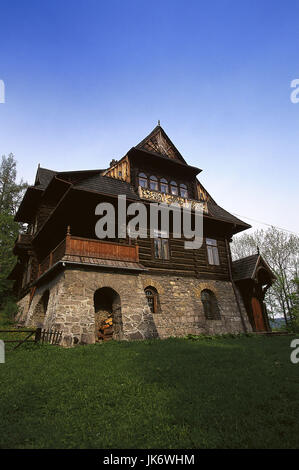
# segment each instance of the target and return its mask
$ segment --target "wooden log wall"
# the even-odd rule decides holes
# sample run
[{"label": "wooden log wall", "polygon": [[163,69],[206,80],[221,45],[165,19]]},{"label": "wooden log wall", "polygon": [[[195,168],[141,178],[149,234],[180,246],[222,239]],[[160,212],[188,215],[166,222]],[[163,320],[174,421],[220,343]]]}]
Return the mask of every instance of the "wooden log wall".
[{"label": "wooden log wall", "polygon": [[184,248],[184,240],[169,238],[169,247],[170,255],[169,260],[156,259],[154,256],[153,239],[138,239],[139,251],[139,257],[140,261],[144,266],[149,268],[154,271],[170,274],[170,273],[202,278],[220,280],[229,280],[229,274],[225,240],[219,238],[217,242],[220,264],[219,266],[215,265],[210,265],[208,262],[207,251],[205,241],[200,249],[189,250]]}]

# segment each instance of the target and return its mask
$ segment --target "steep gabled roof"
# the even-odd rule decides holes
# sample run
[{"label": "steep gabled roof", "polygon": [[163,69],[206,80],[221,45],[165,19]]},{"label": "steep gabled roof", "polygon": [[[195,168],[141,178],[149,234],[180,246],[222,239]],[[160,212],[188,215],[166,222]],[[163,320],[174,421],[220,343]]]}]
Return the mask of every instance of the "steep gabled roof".
[{"label": "steep gabled roof", "polygon": [[168,158],[178,160],[182,163],[187,164],[185,160],[181,154],[172,142],[164,130],[159,124],[141,141],[134,148],[147,151],[156,155],[159,155]]},{"label": "steep gabled roof", "polygon": [[[60,182],[59,190],[63,192],[62,182],[68,183],[74,189],[89,191],[111,196],[126,195],[128,199],[138,200],[139,196],[131,184],[122,180],[105,175],[105,170],[83,170],[59,172],[44,168],[39,166],[37,172],[34,186],[29,187],[24,197],[16,216],[16,220],[21,221],[29,221],[39,201],[43,196],[47,197],[47,192],[56,191],[58,188],[58,179]],[[156,163],[162,163],[165,168],[165,161],[170,168],[178,170],[186,175],[194,176],[200,172],[201,170],[188,164],[175,146],[159,123],[147,136],[126,154],[131,155],[133,159],[145,158],[149,157]],[[207,217],[234,225],[233,232],[237,232],[251,227],[250,225],[242,221],[225,210],[216,203],[197,179],[197,183],[201,193],[205,194],[204,200],[207,200],[208,208],[208,212]]]},{"label": "steep gabled roof", "polygon": [[53,177],[53,176],[57,175],[58,172],[49,169],[43,168],[39,166],[37,170],[34,187],[35,186],[39,189],[46,189],[46,188],[50,182]]}]

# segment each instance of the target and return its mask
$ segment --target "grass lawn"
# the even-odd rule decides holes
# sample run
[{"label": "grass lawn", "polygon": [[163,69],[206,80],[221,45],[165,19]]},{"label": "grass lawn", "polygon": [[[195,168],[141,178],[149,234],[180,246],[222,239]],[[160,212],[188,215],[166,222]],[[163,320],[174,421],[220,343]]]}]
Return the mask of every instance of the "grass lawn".
[{"label": "grass lawn", "polygon": [[197,341],[182,339],[154,340],[139,342],[115,342],[64,349],[55,346],[23,345],[15,351],[7,351],[6,364],[0,364],[1,391],[0,396],[0,448],[299,448],[299,365],[293,365],[290,361],[290,342],[293,337],[241,337],[239,338],[201,339]]}]

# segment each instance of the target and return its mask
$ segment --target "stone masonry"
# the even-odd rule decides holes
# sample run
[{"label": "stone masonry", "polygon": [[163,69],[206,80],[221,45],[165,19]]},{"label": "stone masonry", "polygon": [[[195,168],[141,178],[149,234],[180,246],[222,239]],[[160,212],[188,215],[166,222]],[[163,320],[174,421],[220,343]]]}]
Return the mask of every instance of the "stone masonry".
[{"label": "stone masonry", "polygon": [[[155,337],[164,338],[172,336],[183,336],[189,334],[203,334],[236,333],[243,331],[241,320],[231,283],[220,281],[210,281],[184,277],[152,274],[134,274],[126,272],[105,272],[77,267],[66,269],[49,282],[38,287],[28,310],[29,297],[24,298],[19,302],[22,312],[20,316],[26,325],[36,325],[37,315],[40,323],[42,299],[49,293],[49,298],[44,315],[43,328],[54,328],[63,331],[63,338],[62,345],[69,346],[79,343],[95,343],[95,322],[94,295],[97,290],[104,287],[112,289],[119,296],[120,306],[118,315],[113,315],[113,321],[118,324],[114,334],[114,339],[121,340],[147,339]],[[210,289],[216,295],[221,315],[221,320],[207,320],[204,315],[200,292],[204,289]],[[148,286],[152,286],[157,290],[159,298],[157,313],[151,313],[143,290]],[[248,331],[252,331],[241,299],[239,298]]]}]

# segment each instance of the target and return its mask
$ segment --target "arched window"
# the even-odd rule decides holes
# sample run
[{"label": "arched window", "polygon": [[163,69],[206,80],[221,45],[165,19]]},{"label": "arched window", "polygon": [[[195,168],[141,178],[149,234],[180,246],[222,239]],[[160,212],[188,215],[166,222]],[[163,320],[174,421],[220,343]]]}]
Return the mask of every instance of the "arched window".
[{"label": "arched window", "polygon": [[207,289],[204,289],[201,293],[201,300],[203,304],[204,312],[206,319],[213,320],[217,320],[221,319],[220,312],[216,296],[213,292]]},{"label": "arched window", "polygon": [[145,288],[145,293],[149,307],[152,313],[156,313],[158,309],[158,294],[157,290],[153,287],[150,286]]},{"label": "arched window", "polygon": [[188,193],[187,186],[184,184],[180,184],[180,193],[181,197],[186,198],[188,198]]},{"label": "arched window", "polygon": [[143,173],[139,173],[139,186],[146,188],[148,187],[148,183],[147,176]]},{"label": "arched window", "polygon": [[169,192],[168,183],[166,179],[164,178],[163,177],[160,181],[160,191],[163,193],[167,193]]},{"label": "arched window", "polygon": [[170,186],[170,191],[172,195],[178,195],[178,190],[177,183],[175,181],[171,181]]},{"label": "arched window", "polygon": [[155,190],[158,191],[158,180],[156,176],[150,176],[150,188],[151,190]]}]

